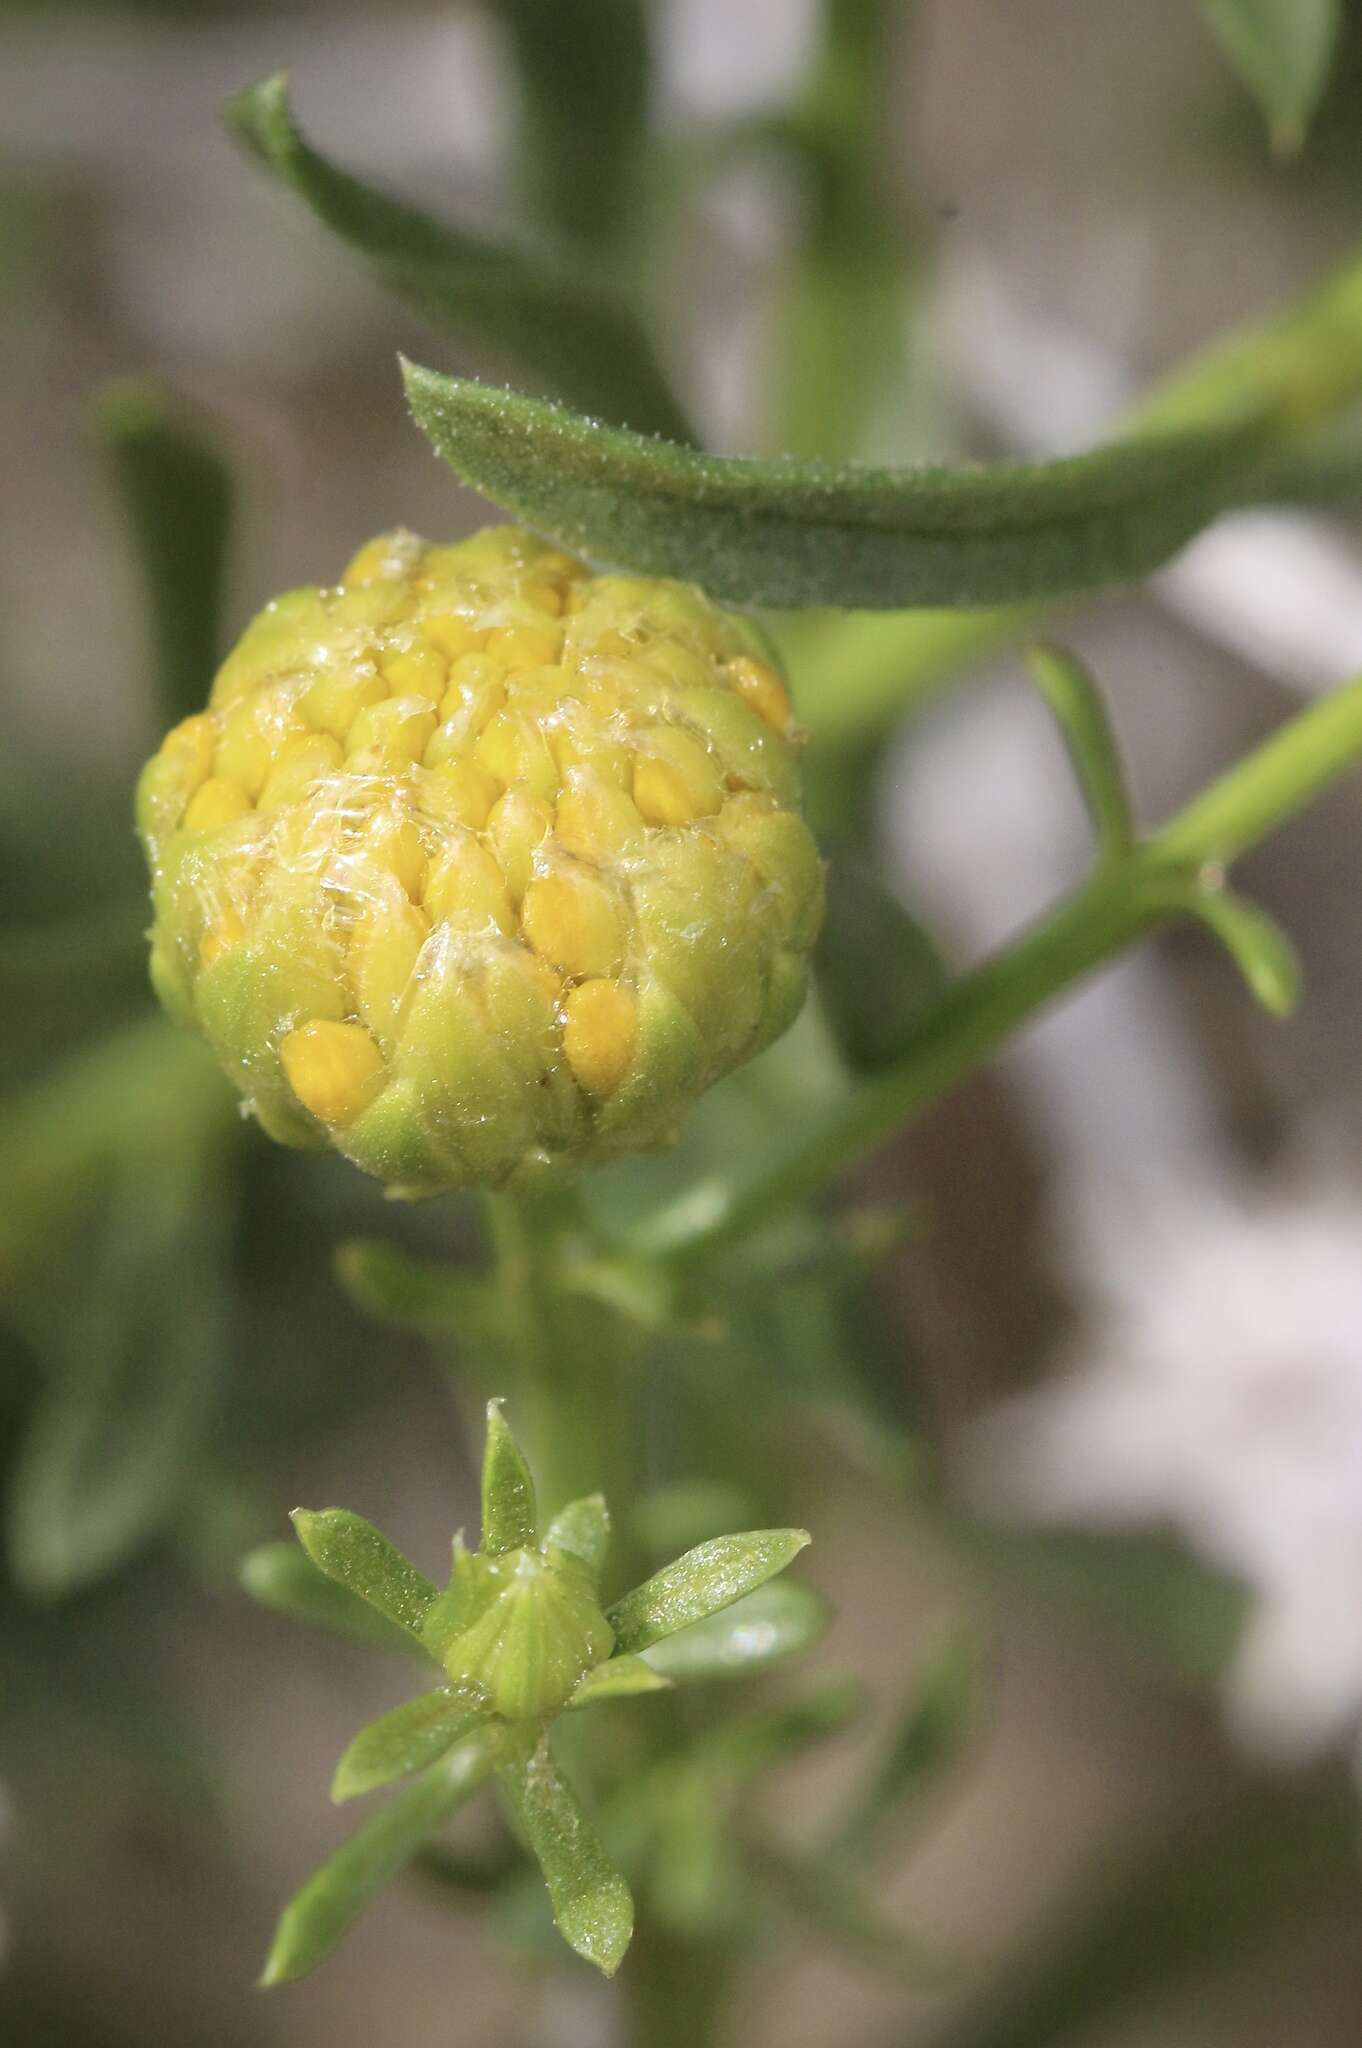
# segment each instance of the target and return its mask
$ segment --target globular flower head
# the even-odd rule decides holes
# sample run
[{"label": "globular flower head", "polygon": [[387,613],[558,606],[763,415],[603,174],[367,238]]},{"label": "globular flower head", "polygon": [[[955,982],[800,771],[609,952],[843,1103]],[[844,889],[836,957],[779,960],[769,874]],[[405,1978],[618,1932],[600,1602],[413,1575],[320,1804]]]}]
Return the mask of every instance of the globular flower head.
[{"label": "globular flower head", "polygon": [[785,688],[755,630],[677,583],[590,574],[577,562],[513,527],[497,527],[443,548],[399,531],[366,545],[335,588],[296,590],[265,608],[219,672],[208,709],[173,729],[141,777],[137,818],[153,876],[152,981],[171,1012],[206,1037],[265,1129],[293,1145],[330,1144],[402,1193],[524,1182],[562,1163],[598,1160],[667,1141],[695,1097],[782,1032],[799,1010],[822,907],[821,864],[798,810],[797,737]]}]

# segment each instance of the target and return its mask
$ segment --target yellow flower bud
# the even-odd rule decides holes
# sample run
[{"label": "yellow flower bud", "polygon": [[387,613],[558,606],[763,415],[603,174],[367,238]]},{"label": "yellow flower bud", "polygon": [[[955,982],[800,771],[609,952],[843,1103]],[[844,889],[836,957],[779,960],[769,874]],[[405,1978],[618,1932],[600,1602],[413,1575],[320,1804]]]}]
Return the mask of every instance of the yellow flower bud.
[{"label": "yellow flower bud", "polygon": [[821,864],[798,811],[797,734],[784,685],[752,630],[685,586],[651,579],[600,576],[511,526],[436,548],[402,532],[366,543],[335,587],[288,592],[255,620],[219,673],[208,708],[170,733],[139,784],[138,824],[153,874],[152,980],[169,1008],[208,1039],[266,1131],[290,1144],[332,1146],[402,1193],[423,1194],[472,1183],[502,1185],[668,1141],[694,1097],[781,1032],[798,1011],[822,905]]}]

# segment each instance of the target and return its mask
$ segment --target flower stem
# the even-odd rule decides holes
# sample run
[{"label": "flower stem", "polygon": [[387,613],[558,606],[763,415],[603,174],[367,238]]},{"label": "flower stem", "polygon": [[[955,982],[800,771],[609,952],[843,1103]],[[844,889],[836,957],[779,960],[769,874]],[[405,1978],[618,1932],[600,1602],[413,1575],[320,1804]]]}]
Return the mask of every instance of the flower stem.
[{"label": "flower stem", "polygon": [[1280,825],[1362,753],[1362,682],[1360,678],[1286,725],[1117,864],[1106,864],[1035,928],[959,981],[926,1013],[909,1049],[898,1061],[810,1126],[791,1148],[749,1174],[709,1183],[646,1217],[626,1241],[628,1252],[678,1271],[746,1237],[782,1212],[816,1194],[833,1178],[943,1096],[1016,1029],[1087,974],[1155,926],[1194,912],[1199,893],[1212,899],[1224,883],[1223,865]]}]

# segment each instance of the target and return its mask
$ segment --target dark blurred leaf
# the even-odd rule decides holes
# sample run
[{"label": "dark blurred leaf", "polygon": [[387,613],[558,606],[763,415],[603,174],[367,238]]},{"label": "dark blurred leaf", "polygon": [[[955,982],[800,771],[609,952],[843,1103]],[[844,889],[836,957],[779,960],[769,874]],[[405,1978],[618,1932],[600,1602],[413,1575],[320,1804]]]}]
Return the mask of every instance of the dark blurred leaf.
[{"label": "dark blurred leaf", "polygon": [[972,1631],[958,1630],[945,1637],[932,1653],[867,1780],[836,1837],[836,1850],[849,1861],[859,1857],[883,1834],[901,1820],[914,1820],[923,1801],[936,1791],[976,1731],[985,1672],[980,1643]]},{"label": "dark blurred leaf", "polygon": [[854,1071],[868,1072],[891,1063],[905,1048],[923,1007],[944,992],[948,978],[944,963],[927,931],[896,898],[864,857],[850,849],[840,855],[835,849],[826,872],[827,912],[814,955],[821,1001],[843,1057]]},{"label": "dark blurred leaf", "polygon": [[486,1437],[481,1477],[481,1553],[491,1556],[534,1545],[537,1532],[537,1511],[534,1484],[525,1461],[506,1422],[500,1401],[493,1401],[487,1406]]},{"label": "dark blurred leaf", "polygon": [[383,195],[330,164],[308,146],[293,121],[284,74],[278,74],[238,96],[228,107],[229,125],[249,150],[308,205],[323,223],[373,266],[381,279],[439,325],[507,355],[533,378],[590,414],[684,442],[690,429],[671,394],[640,316],[615,285],[593,274],[580,253],[559,257],[515,248],[459,232]]},{"label": "dark blurred leaf", "polygon": [[650,85],[649,43],[644,9],[639,0],[552,0],[495,0],[510,37],[522,99],[518,147],[525,189],[535,216],[555,235],[593,250],[618,246],[628,235],[639,197]]},{"label": "dark blurred leaf", "polygon": [[194,1483],[196,1459],[210,1424],[227,1351],[224,1217],[197,1174],[164,1166],[123,1172],[113,1185],[93,1253],[50,1329],[50,1383],[30,1417],[10,1484],[7,1512],[8,1550],[14,1577],[29,1591],[46,1596],[64,1595],[109,1571],[150,1536]]},{"label": "dark blurred leaf", "polygon": [[781,1705],[722,1722],[704,1738],[696,1753],[696,1769],[745,1778],[759,1771],[789,1762],[808,1750],[843,1733],[865,1714],[867,1692],[858,1679],[834,1678]]},{"label": "dark blurred leaf", "polygon": [[0,1101],[0,1293],[17,1287],[64,1255],[80,1225],[101,1202],[115,1173],[144,1174],[150,1187],[163,1175],[176,1176],[234,1137],[241,1127],[234,1099],[208,1049],[158,1016],[123,1029],[71,1057],[44,1079]]},{"label": "dark blurred leaf", "polygon": [[416,1258],[395,1245],[379,1240],[352,1240],[337,1249],[336,1274],[352,1300],[366,1313],[433,1338],[460,1338],[472,1345],[485,1344],[501,1324],[503,1313],[495,1283],[483,1276],[436,1261]]},{"label": "dark blurred leaf", "polygon": [[490,1748],[476,1736],[412,1785],[404,1789],[311,1878],[282,1914],[260,1982],[267,1986],[295,1980],[309,1973],[331,1953],[378,1891],[410,1863],[437,1828],[487,1780],[493,1764]]},{"label": "dark blurred leaf", "polygon": [[1048,463],[895,470],[712,456],[596,424],[560,406],[406,364],[407,394],[417,423],[461,479],[528,524],[595,560],[696,582],[721,602],[788,607],[973,606],[1060,595],[1132,579],[1160,565],[1245,488],[1264,445],[1266,413],[1215,426],[1187,424]]},{"label": "dark blurred leaf", "polygon": [[0,928],[0,988],[4,993],[4,1013],[0,1033],[0,1081],[41,1053],[47,1063],[64,1044],[93,1029],[107,1031],[147,1003],[146,943],[147,905],[144,894],[119,900],[48,923]]},{"label": "dark blurred leaf", "polygon": [[1095,2039],[1128,2015],[1168,1997],[1189,1981],[1242,1955],[1256,1961],[1273,1937],[1308,1924],[1312,1916],[1334,1902],[1360,1901],[1355,1788],[1342,1771],[1303,1779],[1291,1777],[1253,1787],[1225,1812],[1199,1818],[1116,1873],[1089,1873],[1055,1912],[1048,1936],[1028,1935],[1024,1949],[1005,1960],[984,1992],[939,2036],[939,2048],[1053,2048],[1056,2043]]},{"label": "dark blurred leaf", "polygon": [[752,1592],[726,1610],[695,1623],[650,1647],[644,1655],[651,1668],[680,1683],[746,1677],[812,1646],[824,1634],[828,1619],[827,1605],[816,1592],[796,1580],[779,1580]]},{"label": "dark blurred leaf", "polygon": [[184,421],[166,394],[149,381],[122,381],[105,386],[94,403],[94,428],[107,460],[126,516],[145,587],[151,633],[156,726],[162,730],[204,707],[221,652],[221,623],[233,495],[230,474],[218,450]]},{"label": "dark blurred leaf", "polygon": [[777,125],[777,136],[792,149],[803,187],[804,233],[778,306],[777,418],[781,453],[838,459],[861,453],[879,407],[903,381],[908,293],[908,254],[883,185],[885,118],[897,74],[890,45],[904,11],[883,0],[824,0],[822,43],[800,100]]},{"label": "dark blurred leaf", "polygon": [[558,1929],[571,1947],[608,1977],[613,1976],[624,1958],[633,1932],[633,1902],[626,1882],[610,1862],[572,1789],[558,1773],[544,1736],[536,1750],[522,1758],[509,1758],[499,1767],[498,1777],[514,1816],[542,1870]]},{"label": "dark blurred leaf", "polygon": [[438,1596],[435,1586],[363,1517],[351,1511],[333,1508],[319,1511],[295,1509],[291,1517],[304,1551],[318,1568],[420,1641],[423,1621]]},{"label": "dark blurred leaf", "polygon": [[729,1606],[783,1570],[811,1540],[807,1532],[799,1529],[768,1529],[721,1537],[701,1545],[669,1564],[615,1603],[606,1613],[620,1651],[640,1651],[687,1626]]},{"label": "dark blurred leaf", "polygon": [[338,1803],[370,1792],[429,1767],[488,1716],[485,1708],[446,1685],[404,1703],[364,1727],[351,1742],[337,1764],[330,1795]]},{"label": "dark blurred leaf", "polygon": [[281,1541],[260,1545],[241,1561],[240,1576],[243,1586],[262,1606],[361,1645],[426,1658],[419,1640],[389,1620],[349,1588],[326,1576],[295,1543]]},{"label": "dark blurred leaf", "polygon": [[1284,153],[1297,150],[1304,141],[1310,118],[1325,88],[1343,20],[1341,0],[1202,0],[1203,10],[1226,55],[1263,107],[1274,148]]},{"label": "dark blurred leaf", "polygon": [[847,1871],[823,1858],[797,1855],[765,1841],[749,1850],[749,1861],[772,1895],[794,1916],[803,1941],[811,1934],[822,1936],[884,1974],[907,1984],[936,1986],[953,1973],[942,1952],[916,1931],[886,1917],[878,1903]]}]

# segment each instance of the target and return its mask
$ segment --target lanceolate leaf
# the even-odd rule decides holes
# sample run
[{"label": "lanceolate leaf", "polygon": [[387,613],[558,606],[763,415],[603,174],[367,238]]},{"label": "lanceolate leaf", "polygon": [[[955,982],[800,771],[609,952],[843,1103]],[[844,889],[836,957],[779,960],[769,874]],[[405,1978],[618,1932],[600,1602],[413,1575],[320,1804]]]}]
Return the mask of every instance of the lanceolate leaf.
[{"label": "lanceolate leaf", "polygon": [[481,1481],[482,1521],[481,1552],[490,1556],[535,1544],[537,1517],[534,1485],[527,1466],[503,1416],[500,1402],[493,1400],[487,1407],[487,1433]]},{"label": "lanceolate leaf", "polygon": [[1269,1013],[1282,1018],[1290,1015],[1299,1000],[1301,980],[1300,962],[1290,938],[1268,913],[1235,892],[1225,888],[1214,890],[1194,885],[1187,890],[1186,909],[1218,937],[1238,967],[1250,991]]},{"label": "lanceolate leaf", "polygon": [[525,522],[596,561],[697,582],[719,601],[782,607],[887,608],[1000,604],[1091,589],[1141,575],[1160,565],[1244,487],[1266,438],[1262,418],[1236,411],[1233,424],[1171,428],[1049,463],[892,470],[712,456],[596,424],[564,408],[408,364],[404,374],[414,418],[461,479]]},{"label": "lanceolate leaf", "polygon": [[452,229],[366,186],[313,151],[294,123],[284,74],[277,74],[240,95],[228,107],[229,124],[248,149],[388,284],[437,324],[504,354],[534,379],[589,413],[678,439],[689,439],[689,428],[663,377],[647,334],[635,310],[614,285],[599,279],[579,252],[566,259],[524,251]]},{"label": "lanceolate leaf", "polygon": [[471,1347],[494,1343],[501,1312],[494,1290],[482,1277],[441,1262],[415,1258],[396,1245],[380,1240],[349,1240],[336,1253],[336,1274],[357,1307],[374,1316],[438,1339],[458,1338]]},{"label": "lanceolate leaf", "polygon": [[1342,0],[1202,0],[1203,10],[1226,55],[1263,107],[1274,146],[1283,152],[1299,148],[1327,80],[1342,23]]},{"label": "lanceolate leaf", "polygon": [[436,1588],[375,1528],[359,1515],[347,1510],[333,1508],[320,1511],[295,1510],[291,1518],[303,1548],[319,1568],[419,1640],[423,1621],[437,1596]]},{"label": "lanceolate leaf", "polygon": [[219,643],[224,579],[232,510],[232,480],[219,452],[180,418],[163,393],[150,383],[128,381],[109,385],[98,395],[94,427],[105,451],[125,511],[145,585],[151,631],[158,729],[203,708],[221,652]]},{"label": "lanceolate leaf", "polygon": [[598,1493],[572,1502],[553,1519],[545,1535],[545,1550],[558,1549],[577,1557],[586,1567],[594,1581],[598,1580],[608,1547],[610,1531],[609,1513],[604,1497]]},{"label": "lanceolate leaf", "polygon": [[209,1426],[226,1353],[223,1217],[216,1215],[198,1175],[163,1160],[154,1174],[140,1162],[113,1181],[100,1231],[98,1253],[80,1272],[74,1300],[47,1358],[52,1377],[29,1422],[9,1483],[7,1538],[13,1575],[30,1591],[50,1596],[68,1593],[121,1563],[175,1509],[193,1480],[196,1457]]},{"label": "lanceolate leaf", "polygon": [[794,1580],[774,1582],[758,1589],[725,1610],[694,1623],[646,1650],[646,1662],[653,1670],[681,1683],[747,1676],[813,1645],[828,1625],[826,1604],[814,1590]]},{"label": "lanceolate leaf", "polygon": [[984,1672],[979,1641],[962,1630],[947,1637],[936,1650],[895,1725],[888,1742],[838,1834],[837,1847],[841,1852],[860,1854],[898,1820],[914,1818],[924,1799],[938,1788],[976,1728]]},{"label": "lanceolate leaf", "polygon": [[358,1733],[339,1760],[332,1784],[332,1799],[340,1803],[425,1769],[467,1735],[487,1716],[484,1708],[469,1697],[445,1686],[408,1701],[371,1723]]},{"label": "lanceolate leaf", "polygon": [[785,1568],[811,1540],[807,1532],[795,1529],[774,1529],[720,1537],[699,1546],[663,1568],[616,1603],[607,1613],[619,1653],[640,1651],[683,1628],[731,1605]]},{"label": "lanceolate leaf", "polygon": [[558,1774],[545,1738],[528,1758],[505,1761],[497,1774],[514,1814],[542,1870],[558,1929],[572,1948],[608,1976],[614,1976],[630,1943],[633,1927],[633,1902],[626,1882],[610,1862],[570,1786]]},{"label": "lanceolate leaf", "polygon": [[330,1954],[379,1890],[409,1864],[435,1829],[482,1785],[492,1770],[493,1752],[485,1738],[473,1738],[423,1778],[401,1792],[312,1877],[282,1914],[261,1981],[266,1986],[294,1980],[309,1973]]},{"label": "lanceolate leaf", "polygon": [[1059,725],[1090,814],[1101,854],[1108,859],[1119,859],[1129,852],[1136,838],[1132,808],[1116,739],[1099,689],[1082,662],[1065,647],[1042,642],[1028,649],[1027,666]]},{"label": "lanceolate leaf", "polygon": [[592,249],[624,240],[640,195],[640,163],[646,138],[650,73],[647,25],[642,0],[552,0],[495,0],[512,42],[522,103],[519,140],[522,182],[537,217],[554,233]]},{"label": "lanceolate leaf", "polygon": [[296,1544],[282,1541],[260,1545],[243,1559],[238,1572],[244,1588],[261,1605],[355,1643],[425,1658],[421,1644],[405,1629],[397,1626],[346,1586],[326,1576]]},{"label": "lanceolate leaf", "polygon": [[610,1659],[587,1672],[575,1689],[568,1703],[571,1709],[580,1709],[603,1702],[670,1689],[672,1681],[636,1656],[622,1655]]}]

